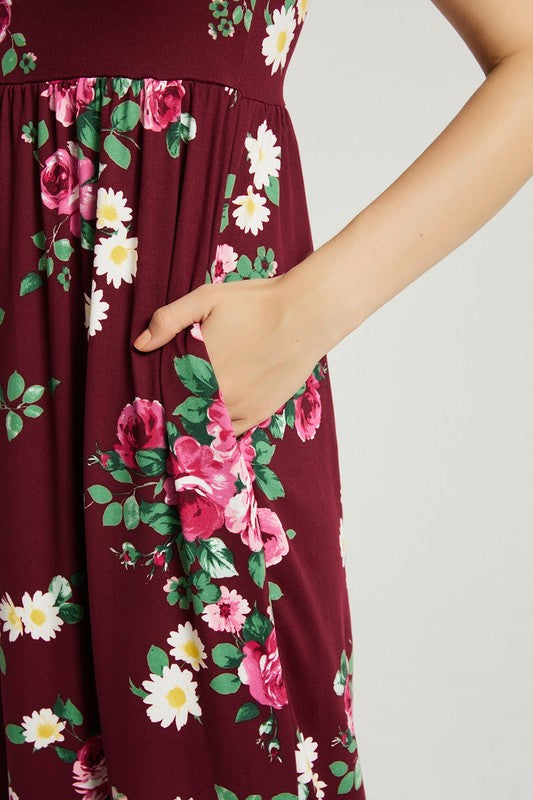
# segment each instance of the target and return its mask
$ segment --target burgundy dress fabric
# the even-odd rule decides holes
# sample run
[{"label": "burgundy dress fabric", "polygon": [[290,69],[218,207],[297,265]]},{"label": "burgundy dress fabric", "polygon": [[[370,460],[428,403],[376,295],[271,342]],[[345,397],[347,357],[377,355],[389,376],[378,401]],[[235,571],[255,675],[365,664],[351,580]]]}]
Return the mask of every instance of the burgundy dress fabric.
[{"label": "burgundy dress fabric", "polygon": [[157,308],[205,283],[269,278],[286,272],[314,251],[298,145],[283,95],[284,77],[308,12],[308,0],[160,0],[156,3],[67,0],[0,0],[0,510],[0,674],[2,723],[0,797],[15,800],[246,800],[365,799],[353,714],[353,636],[347,590],[338,451],[328,361],[323,356],[300,389],[267,419],[236,437],[198,322],[153,352],[139,353],[131,345]]}]

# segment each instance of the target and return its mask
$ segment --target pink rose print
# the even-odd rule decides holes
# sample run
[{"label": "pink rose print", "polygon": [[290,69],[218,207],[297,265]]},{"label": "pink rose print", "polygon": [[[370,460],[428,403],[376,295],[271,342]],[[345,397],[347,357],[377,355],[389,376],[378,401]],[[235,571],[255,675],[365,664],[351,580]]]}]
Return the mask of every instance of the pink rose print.
[{"label": "pink rose print", "polygon": [[50,156],[46,160],[40,177],[42,202],[50,209],[57,208],[59,213],[70,214],[77,208],[78,198],[78,185],[77,158],[64,148],[59,148]]},{"label": "pink rose print", "polygon": [[163,405],[157,400],[152,401],[136,397],[133,403],[125,406],[120,414],[117,424],[117,435],[119,442],[113,446],[127,466],[133,468],[138,467],[135,458],[135,453],[139,450],[166,447],[166,434]]},{"label": "pink rose print", "polygon": [[225,524],[228,530],[234,533],[239,533],[242,541],[253,551],[259,551],[264,547],[257,515],[258,509],[257,500],[253,491],[251,475],[246,468],[244,456],[240,456],[240,465],[239,476],[244,485],[242,489],[229,500],[225,510]]},{"label": "pink rose print", "polygon": [[353,702],[351,686],[351,679],[349,674],[346,679],[343,696],[344,698],[344,705],[349,729],[352,734],[355,735],[353,713]]},{"label": "pink rose print", "polygon": [[49,96],[49,108],[55,112],[57,120],[66,127],[74,123],[78,114],[84,111],[86,107],[95,97],[94,85],[97,77],[81,77],[74,82],[67,80],[56,80],[48,81],[45,89],[41,92],[41,96]]},{"label": "pink rose print", "polygon": [[11,21],[11,0],[0,0],[0,43],[5,38]]},{"label": "pink rose print", "polygon": [[179,506],[183,535],[186,540],[192,541],[198,538],[207,538],[224,523],[224,509],[235,490],[235,478],[226,462],[215,459],[215,454],[209,446],[201,444],[191,436],[182,436],[176,439],[167,459],[167,471],[170,475],[164,482],[164,488],[166,493],[165,502]]},{"label": "pink rose print", "polygon": [[[81,157],[78,162],[79,194],[79,207],[81,215],[84,219],[89,220],[94,218],[96,214],[96,204],[97,198],[96,185],[94,182],[90,182],[94,176],[95,166],[91,159],[86,157]],[[78,237],[81,235],[80,222],[80,217],[76,214],[74,218],[77,226],[73,231]]]},{"label": "pink rose print", "polygon": [[232,246],[227,244],[219,244],[216,249],[215,260],[212,267],[212,277],[213,283],[220,283],[224,281],[225,275],[236,270],[237,267],[238,255]]},{"label": "pink rose print", "polygon": [[80,748],[77,754],[77,759],[73,764],[73,786],[77,793],[83,795],[83,800],[106,800],[110,793],[107,776],[107,771],[101,735],[90,737]]},{"label": "pink rose print", "polygon": [[[84,183],[91,180],[94,174],[94,164],[90,159],[85,157],[79,160],[68,149],[60,148],[50,155],[46,160],[40,176],[41,190],[41,195],[44,205],[51,209],[56,208],[60,214],[69,215],[70,230],[75,236],[80,237],[81,231],[80,208],[84,219],[92,219],[95,214],[96,195],[93,183]],[[76,147],[73,142],[69,142],[69,146],[76,152]]]},{"label": "pink rose print", "polygon": [[217,397],[211,404],[207,410],[208,422],[206,426],[207,432],[214,438],[210,446],[216,453],[219,459],[226,459],[234,462],[238,455],[238,445],[236,440],[227,408],[221,398]]},{"label": "pink rose print", "polygon": [[185,93],[181,80],[158,80],[150,78],[144,78],[144,100],[141,104],[142,112],[141,123],[145,129],[160,131],[166,128],[171,123],[179,120],[182,106],[181,100]]},{"label": "pink rose print", "polygon": [[221,596],[215,603],[205,604],[202,614],[202,617],[207,623],[211,629],[218,631],[224,631],[232,633],[238,633],[241,629],[244,623],[246,615],[251,610],[247,600],[237,593],[236,589],[229,590],[227,586],[220,585]]},{"label": "pink rose print", "polygon": [[277,514],[269,508],[265,507],[263,508],[258,508],[257,514],[263,542],[265,554],[265,563],[267,567],[279,562],[283,556],[287,554],[289,549],[288,540],[285,531]]},{"label": "pink rose print", "polygon": [[303,393],[295,399],[294,403],[295,407],[295,427],[299,436],[302,441],[313,439],[321,421],[321,399],[318,390],[319,382],[312,373],[306,381],[306,387]]},{"label": "pink rose print", "polygon": [[255,641],[247,641],[243,647],[244,659],[240,662],[237,672],[243,684],[249,685],[250,693],[259,703],[272,706],[279,709],[287,704],[288,700],[282,674],[277,644],[275,628],[273,628],[267,637],[263,646]]}]

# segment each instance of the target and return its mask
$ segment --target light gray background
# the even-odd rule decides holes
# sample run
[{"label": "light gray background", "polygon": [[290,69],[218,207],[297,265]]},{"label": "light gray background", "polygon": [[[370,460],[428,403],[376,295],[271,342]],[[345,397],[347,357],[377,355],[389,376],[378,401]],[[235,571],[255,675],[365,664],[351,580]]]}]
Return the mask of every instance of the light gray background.
[{"label": "light gray background", "polygon": [[[368,800],[529,800],[533,799],[533,454],[533,180],[529,183],[481,230],[380,309],[329,353],[341,463],[347,567],[355,644],[354,703],[360,757]],[[395,179],[443,129],[485,77],[463,41],[430,0],[351,2],[336,0],[313,0],[285,80],[285,98],[299,141],[315,248],[327,241]]]}]

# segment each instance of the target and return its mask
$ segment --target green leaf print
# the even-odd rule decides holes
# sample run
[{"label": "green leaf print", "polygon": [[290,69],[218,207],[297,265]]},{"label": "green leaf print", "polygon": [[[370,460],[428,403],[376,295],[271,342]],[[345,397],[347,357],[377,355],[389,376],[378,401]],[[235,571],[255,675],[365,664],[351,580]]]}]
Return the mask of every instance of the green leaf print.
[{"label": "green leaf print", "polygon": [[134,529],[139,525],[140,519],[140,512],[139,505],[134,495],[130,495],[125,501],[123,511],[124,519],[124,523],[127,529]]},{"label": "green leaf print", "polygon": [[238,800],[237,795],[231,791],[221,786],[215,784],[215,788],[217,796],[217,800]]},{"label": "green leaf print", "polygon": [[67,238],[63,238],[54,241],[53,246],[56,257],[62,261],[68,261],[71,255],[74,251],[74,249]]},{"label": "green leaf print", "polygon": [[131,160],[131,154],[127,147],[112,133],[109,133],[105,138],[103,142],[104,149],[114,163],[125,170],[129,167]]},{"label": "green leaf print", "polygon": [[219,387],[212,366],[207,360],[192,354],[188,354],[183,356],[174,358],[174,366],[179,379],[190,392],[197,396],[211,398]]},{"label": "green leaf print", "polygon": [[234,564],[234,560],[233,555],[220,538],[212,536],[210,538],[198,540],[198,548],[197,555],[202,568],[206,570],[212,578],[219,578],[230,577],[238,574]]},{"label": "green leaf print", "polygon": [[110,503],[106,508],[103,515],[102,520],[102,524],[105,526],[115,526],[121,523],[122,519],[122,507],[121,503],[115,501]]},{"label": "green leaf print", "polygon": [[23,409],[24,415],[33,418],[37,418],[42,414],[44,410],[41,406],[37,405],[29,405]]},{"label": "green leaf print", "polygon": [[40,148],[47,141],[49,137],[49,133],[47,125],[45,120],[40,120],[37,126],[37,141],[36,139],[37,148]]},{"label": "green leaf print", "polygon": [[84,610],[79,604],[73,603],[64,603],[58,608],[58,613],[64,622],[71,624],[79,622],[84,616]]},{"label": "green leaf print", "polygon": [[9,740],[13,743],[17,744],[21,743],[25,743],[24,729],[20,725],[12,724],[7,724],[5,728],[6,734]]},{"label": "green leaf print", "polygon": [[283,592],[277,583],[269,581],[268,585],[269,589],[269,596],[270,600],[275,600],[279,599],[283,596]]},{"label": "green leaf print", "polygon": [[293,793],[282,792],[272,797],[272,800],[298,800],[298,795],[292,794]]},{"label": "green leaf print", "polygon": [[24,34],[17,32],[12,35],[13,42],[19,47],[22,47],[26,45],[26,40]]},{"label": "green leaf print", "polygon": [[140,687],[136,687],[135,685],[132,681],[131,677],[129,677],[129,683],[130,689],[132,693],[142,698],[146,697],[149,694],[144,689]]},{"label": "green leaf print", "polygon": [[60,605],[68,600],[72,595],[72,590],[69,581],[63,576],[57,575],[49,582],[48,590],[54,597],[54,605]]},{"label": "green leaf print", "polygon": [[257,484],[269,499],[273,500],[285,496],[285,491],[277,475],[267,466],[254,463],[254,467]]},{"label": "green leaf print", "polygon": [[19,292],[19,296],[23,296],[39,288],[43,284],[43,280],[40,274],[36,272],[29,272],[21,281]]},{"label": "green leaf print", "polygon": [[224,198],[227,199],[231,198],[235,183],[236,179],[236,174],[232,173],[228,173],[227,176],[224,195]]},{"label": "green leaf print", "polygon": [[149,650],[147,656],[147,660],[150,672],[159,676],[163,675],[163,669],[165,666],[169,666],[169,659],[167,653],[159,647],[152,645]]},{"label": "green leaf print", "polygon": [[25,385],[24,379],[19,372],[15,370],[9,377],[7,385],[7,394],[8,400],[12,401],[21,395],[24,389]]},{"label": "green leaf print", "polygon": [[53,712],[59,717],[65,720],[75,726],[83,725],[83,716],[80,710],[74,705],[70,699],[68,699],[64,702],[59,694],[58,695],[53,707]]},{"label": "green leaf print", "polygon": [[100,150],[100,111],[92,105],[86,107],[85,111],[78,115],[76,119],[76,124],[77,136],[81,144],[82,144],[97,152]]},{"label": "green leaf print", "polygon": [[167,452],[166,448],[161,447],[143,450],[138,450],[135,454],[135,459],[138,465],[144,474],[150,476],[155,476],[164,475],[166,471],[166,464]]},{"label": "green leaf print", "polygon": [[150,503],[141,498],[140,509],[140,515],[141,521],[149,525],[159,534],[166,535],[178,532],[180,529],[180,519],[177,509],[165,503],[158,503],[160,502]]},{"label": "green leaf print", "polygon": [[261,644],[265,643],[267,637],[271,632],[273,628],[273,624],[270,618],[258,611],[256,603],[253,609],[247,616],[242,629],[242,636],[245,641],[256,641]]},{"label": "green leaf print", "polygon": [[22,429],[23,425],[23,421],[21,416],[15,412],[8,410],[6,417],[6,429],[9,442],[18,435]]},{"label": "green leaf print", "polygon": [[54,748],[57,754],[61,760],[67,763],[74,763],[77,759],[77,751],[55,745]]},{"label": "green leaf print", "polygon": [[180,145],[181,141],[180,130],[180,126],[179,122],[174,122],[169,125],[166,134],[166,138],[167,150],[171,157],[176,158],[180,156]]},{"label": "green leaf print", "polygon": [[340,777],[346,774],[348,770],[348,765],[346,762],[338,760],[333,762],[328,766],[333,775]]},{"label": "green leaf print", "polygon": [[250,575],[256,584],[261,588],[263,587],[266,575],[266,570],[264,550],[255,551],[250,554],[248,561],[248,566]]},{"label": "green leaf print", "polygon": [[9,48],[4,54],[1,61],[3,75],[6,75],[13,71],[16,66],[17,62],[17,54],[15,48]]},{"label": "green leaf print", "polygon": [[111,115],[111,123],[114,128],[121,132],[127,132],[133,130],[139,121],[141,109],[137,102],[130,100],[125,100],[114,108]]},{"label": "green leaf print", "polygon": [[0,647],[0,672],[5,675],[6,673],[6,660],[4,651],[2,647]]},{"label": "green leaf print", "polygon": [[233,644],[229,643],[222,643],[215,646],[212,650],[212,657],[215,664],[223,668],[234,668],[238,667],[243,658],[243,652]]},{"label": "green leaf print", "polygon": [[31,236],[33,242],[39,249],[44,250],[46,247],[46,237],[45,232],[42,230]]},{"label": "green leaf print", "polygon": [[87,488],[92,499],[97,503],[101,504],[105,504],[109,503],[112,499],[112,494],[108,488],[102,485],[95,484]]},{"label": "green leaf print", "polygon": [[347,793],[351,790],[354,785],[355,778],[355,774],[353,769],[344,776],[339,785],[337,792],[339,794],[343,794]]},{"label": "green leaf print", "polygon": [[44,386],[35,384],[26,388],[23,395],[22,399],[24,403],[34,403],[39,400],[42,396],[44,392]]},{"label": "green leaf print", "polygon": [[242,685],[238,676],[229,672],[227,673],[222,673],[218,675],[210,681],[210,686],[217,692],[221,694],[228,694],[235,693]]},{"label": "green leaf print", "polygon": [[260,714],[260,710],[256,703],[249,701],[241,705],[238,710],[235,717],[235,722],[246,721],[256,717]]},{"label": "green leaf print", "polygon": [[270,181],[265,187],[265,192],[270,200],[277,206],[279,206],[279,179],[274,176],[270,176]]}]

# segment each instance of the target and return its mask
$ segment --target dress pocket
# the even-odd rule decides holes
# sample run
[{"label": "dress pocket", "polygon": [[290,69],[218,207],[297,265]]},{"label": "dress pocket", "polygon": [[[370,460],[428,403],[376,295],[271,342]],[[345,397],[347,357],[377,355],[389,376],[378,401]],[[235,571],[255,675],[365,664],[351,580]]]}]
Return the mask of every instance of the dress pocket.
[{"label": "dress pocket", "polygon": [[[218,451],[238,451],[246,437],[250,436],[256,428],[269,422],[266,420],[250,427],[237,436],[210,357],[202,332],[200,323],[196,322],[177,333],[173,342],[164,346],[171,349],[173,356],[172,366],[167,362],[164,368],[163,398],[166,407],[183,429],[201,444],[214,445]],[[169,379],[175,389],[169,389]],[[176,378],[179,386],[175,384]]]}]

